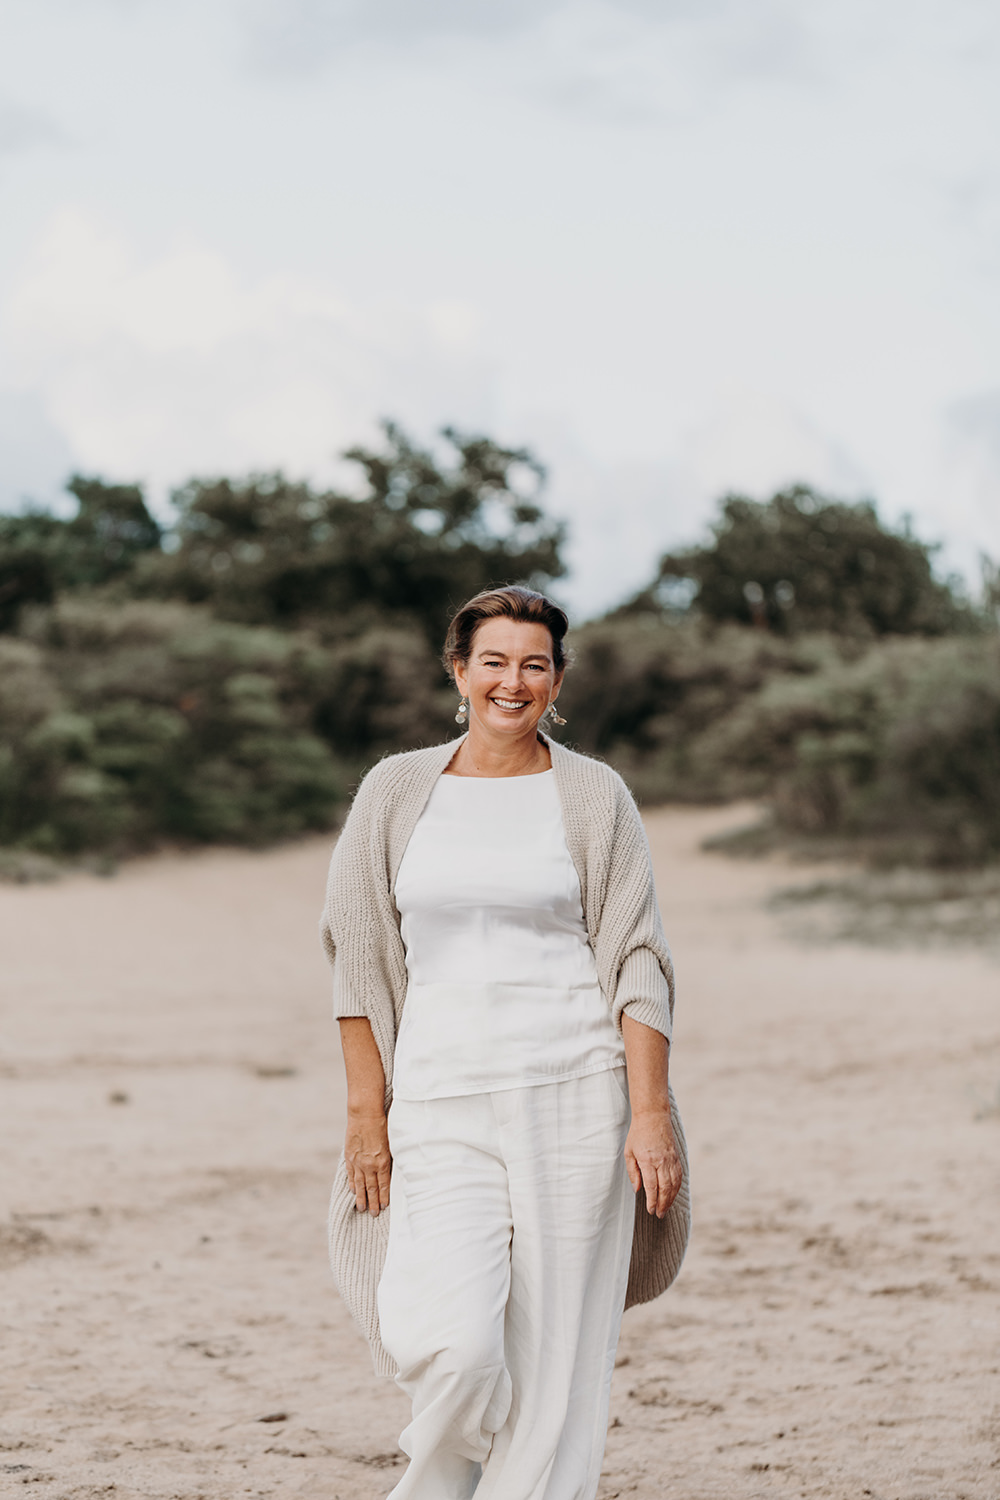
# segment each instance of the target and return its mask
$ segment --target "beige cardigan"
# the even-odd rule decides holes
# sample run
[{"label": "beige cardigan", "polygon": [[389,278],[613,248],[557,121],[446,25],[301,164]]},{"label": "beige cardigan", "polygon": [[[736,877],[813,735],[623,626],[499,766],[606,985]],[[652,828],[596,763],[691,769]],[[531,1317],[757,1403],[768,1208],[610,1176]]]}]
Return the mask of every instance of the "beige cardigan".
[{"label": "beige cardigan", "polygon": [[[402,856],[435,783],[455,755],[462,740],[391,756],[379,763],[363,780],[331,860],[321,935],[333,970],[334,1016],[369,1018],[385,1072],[387,1109],[391,1099],[395,1042],[407,988],[405,953],[393,891]],[[670,1037],[673,1006],[673,968],[657,907],[648,845],[635,803],[621,778],[607,765],[547,740],[562,808],[568,848],[579,876],[586,924],[602,988],[619,1028],[623,1012]],[[342,1297],[371,1344],[376,1373],[395,1375],[395,1366],[380,1342],[376,1297],[387,1245],[389,1212],[374,1216],[357,1212],[341,1158],[330,1202],[329,1241],[331,1265]],[[674,1129],[684,1168],[684,1185],[662,1221],[646,1213],[642,1194],[637,1202],[626,1306],[651,1300],[668,1288],[679,1270],[691,1229],[686,1145],[679,1115],[672,1099]]]}]

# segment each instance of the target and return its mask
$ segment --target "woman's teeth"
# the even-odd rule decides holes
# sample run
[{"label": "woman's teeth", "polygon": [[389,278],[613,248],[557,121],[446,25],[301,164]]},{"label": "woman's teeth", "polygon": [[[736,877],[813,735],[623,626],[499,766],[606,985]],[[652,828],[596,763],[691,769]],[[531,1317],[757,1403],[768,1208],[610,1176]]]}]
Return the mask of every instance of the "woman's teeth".
[{"label": "woman's teeth", "polygon": [[514,711],[519,710],[526,706],[526,702],[522,701],[502,699],[494,696],[491,700],[499,707],[509,711]]}]

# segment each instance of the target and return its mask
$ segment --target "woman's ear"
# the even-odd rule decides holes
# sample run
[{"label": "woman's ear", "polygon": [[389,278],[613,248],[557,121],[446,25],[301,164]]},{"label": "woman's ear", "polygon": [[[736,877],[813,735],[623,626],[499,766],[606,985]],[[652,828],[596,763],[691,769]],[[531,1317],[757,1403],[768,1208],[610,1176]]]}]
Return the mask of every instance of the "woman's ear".
[{"label": "woman's ear", "polygon": [[453,665],[453,669],[455,684],[461,696],[464,698],[468,697],[468,680],[464,664],[459,661],[455,661]]}]

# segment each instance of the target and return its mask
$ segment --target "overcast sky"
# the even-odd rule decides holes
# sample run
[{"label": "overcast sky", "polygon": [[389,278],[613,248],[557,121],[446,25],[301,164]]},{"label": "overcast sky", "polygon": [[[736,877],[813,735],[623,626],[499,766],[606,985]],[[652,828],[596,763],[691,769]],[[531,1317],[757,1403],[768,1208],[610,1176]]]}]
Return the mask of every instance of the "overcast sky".
[{"label": "overcast sky", "polygon": [[549,506],[571,522],[574,577],[561,591],[581,615],[608,605],[647,579],[664,548],[698,537],[725,489],[763,496],[787,481],[807,481],[845,498],[872,495],[891,521],[910,511],[921,536],[946,540],[944,563],[975,575],[978,550],[1000,553],[1000,8],[990,0],[172,0],[0,0],[0,505],[52,497],[71,468],[147,483],[157,504],[188,475],[278,467],[322,481],[337,474],[336,454],[392,415],[423,439],[447,422],[532,446],[551,471]]}]

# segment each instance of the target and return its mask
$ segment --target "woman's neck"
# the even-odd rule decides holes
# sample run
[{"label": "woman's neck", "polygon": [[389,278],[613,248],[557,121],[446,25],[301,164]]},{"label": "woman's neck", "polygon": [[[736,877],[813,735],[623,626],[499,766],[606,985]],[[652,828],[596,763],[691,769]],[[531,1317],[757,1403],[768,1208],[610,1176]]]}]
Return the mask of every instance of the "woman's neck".
[{"label": "woman's neck", "polygon": [[477,730],[477,726],[471,724],[469,732],[452,761],[447,768],[445,774],[474,777],[511,777],[536,774],[551,769],[551,756],[547,744],[535,733],[512,742],[505,739],[498,743]]}]

